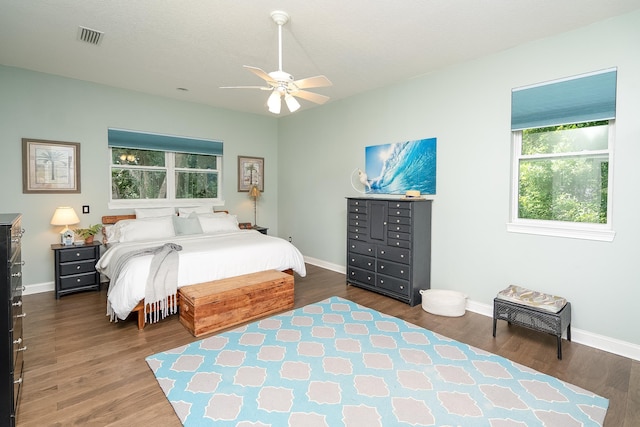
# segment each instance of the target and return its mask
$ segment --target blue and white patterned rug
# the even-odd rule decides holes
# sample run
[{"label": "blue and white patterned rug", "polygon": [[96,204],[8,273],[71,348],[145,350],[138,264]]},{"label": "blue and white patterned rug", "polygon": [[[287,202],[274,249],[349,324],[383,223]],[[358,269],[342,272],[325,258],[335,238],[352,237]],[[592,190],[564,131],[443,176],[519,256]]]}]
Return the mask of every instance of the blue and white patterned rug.
[{"label": "blue and white patterned rug", "polygon": [[313,427],[318,426],[519,426],[602,426],[609,400],[590,392],[482,350],[477,349],[390,316],[337,297],[332,298],[275,316],[171,350],[150,356],[146,360],[184,426],[234,426],[238,427],[287,426]]}]

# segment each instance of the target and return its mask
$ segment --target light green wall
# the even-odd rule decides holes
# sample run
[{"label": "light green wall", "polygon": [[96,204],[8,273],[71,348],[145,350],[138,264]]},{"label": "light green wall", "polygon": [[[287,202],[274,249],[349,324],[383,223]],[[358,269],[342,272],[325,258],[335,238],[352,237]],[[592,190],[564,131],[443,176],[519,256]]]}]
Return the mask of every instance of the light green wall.
[{"label": "light green wall", "polygon": [[[364,146],[432,137],[438,138],[437,191],[433,207],[432,288],[463,290],[472,300],[489,305],[497,292],[510,284],[516,284],[567,297],[573,303],[573,327],[640,345],[637,327],[640,322],[640,271],[637,267],[637,244],[640,240],[640,228],[637,221],[640,147],[640,55],[637,47],[640,36],[640,13],[636,12],[575,31],[529,44],[388,87],[283,118],[279,122],[279,163],[284,166],[278,175],[280,236],[289,236],[305,255],[339,266],[345,266],[346,230],[346,196],[358,195],[350,186],[350,176],[355,167],[364,167]],[[606,68],[618,66],[618,90],[613,192],[615,240],[611,243],[510,233],[505,230],[509,212],[510,171],[510,90],[515,87]]]},{"label": "light green wall", "polygon": [[[28,285],[53,282],[53,254],[49,245],[59,242],[58,228],[48,224],[56,207],[67,205],[74,207],[81,220],[81,226],[98,223],[102,215],[132,212],[128,211],[109,211],[107,207],[109,195],[109,162],[107,144],[107,127],[113,127],[176,135],[222,140],[224,144],[223,183],[224,208],[238,215],[240,221],[253,222],[253,205],[247,194],[237,192],[237,155],[265,157],[265,191],[259,201],[258,210],[259,224],[270,228],[270,234],[277,234],[277,120],[273,118],[218,109],[192,103],[182,102],[65,78],[8,67],[0,67],[0,151],[4,164],[0,171],[0,212],[23,212],[23,224],[27,231],[23,240],[23,258],[26,262],[23,283]],[[81,143],[81,194],[22,194],[22,166],[21,141],[24,137],[38,139],[77,142]],[[82,216],[81,205],[89,205],[92,213]]]}]

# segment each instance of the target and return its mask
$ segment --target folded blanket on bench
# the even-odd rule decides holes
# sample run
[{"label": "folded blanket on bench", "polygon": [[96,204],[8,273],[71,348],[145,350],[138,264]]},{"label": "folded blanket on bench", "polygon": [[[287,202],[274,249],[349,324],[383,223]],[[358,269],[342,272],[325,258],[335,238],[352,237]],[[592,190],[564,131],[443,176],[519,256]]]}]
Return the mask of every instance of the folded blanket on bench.
[{"label": "folded blanket on bench", "polygon": [[553,313],[557,313],[566,305],[567,301],[565,298],[535,291],[522,287],[514,285],[511,285],[498,293],[496,298],[508,301],[548,311]]}]

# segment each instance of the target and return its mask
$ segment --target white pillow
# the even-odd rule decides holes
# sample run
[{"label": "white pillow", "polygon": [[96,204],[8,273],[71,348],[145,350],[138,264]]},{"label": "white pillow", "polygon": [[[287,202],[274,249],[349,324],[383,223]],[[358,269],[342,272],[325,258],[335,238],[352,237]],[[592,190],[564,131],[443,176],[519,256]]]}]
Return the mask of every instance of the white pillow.
[{"label": "white pillow", "polygon": [[178,214],[181,216],[186,216],[194,212],[197,214],[202,214],[213,213],[213,206],[211,205],[204,205],[206,206],[184,207],[179,207],[178,210]]},{"label": "white pillow", "polygon": [[216,213],[212,214],[200,214],[198,217],[203,233],[214,233],[239,230],[237,218],[235,215],[231,215],[224,213]]},{"label": "white pillow", "polygon": [[175,209],[172,207],[168,207],[164,208],[139,208],[135,209],[136,219],[153,218],[175,215]]},{"label": "white pillow", "polygon": [[170,238],[175,236],[174,226],[173,225],[172,216],[165,216],[156,218],[147,218],[131,220],[119,221],[116,226],[120,225],[119,230],[119,242],[128,242],[144,240]]},{"label": "white pillow", "polygon": [[202,234],[202,230],[197,214],[193,213],[188,215],[174,216],[172,218],[175,232],[177,236],[183,235]]}]

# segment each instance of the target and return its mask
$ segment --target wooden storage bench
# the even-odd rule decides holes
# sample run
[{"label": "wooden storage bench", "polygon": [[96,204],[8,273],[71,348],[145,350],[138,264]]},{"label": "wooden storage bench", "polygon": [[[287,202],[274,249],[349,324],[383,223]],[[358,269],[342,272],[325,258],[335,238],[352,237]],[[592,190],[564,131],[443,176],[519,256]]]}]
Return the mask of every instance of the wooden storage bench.
[{"label": "wooden storage bench", "polygon": [[[510,301],[496,297],[494,301],[493,324],[493,336],[496,337],[496,326],[497,320],[502,320],[537,331],[549,333],[555,335],[557,339],[557,355],[558,359],[562,359],[562,349],[561,344],[563,331],[567,330],[567,340],[571,342],[571,304],[567,301],[559,311],[555,312],[535,307],[527,304]],[[546,296],[543,293],[538,295]]]},{"label": "wooden storage bench", "polygon": [[293,308],[294,304],[294,275],[273,270],[269,270],[215,281],[186,286],[179,289],[179,314],[180,322],[196,337],[261,317]]}]

